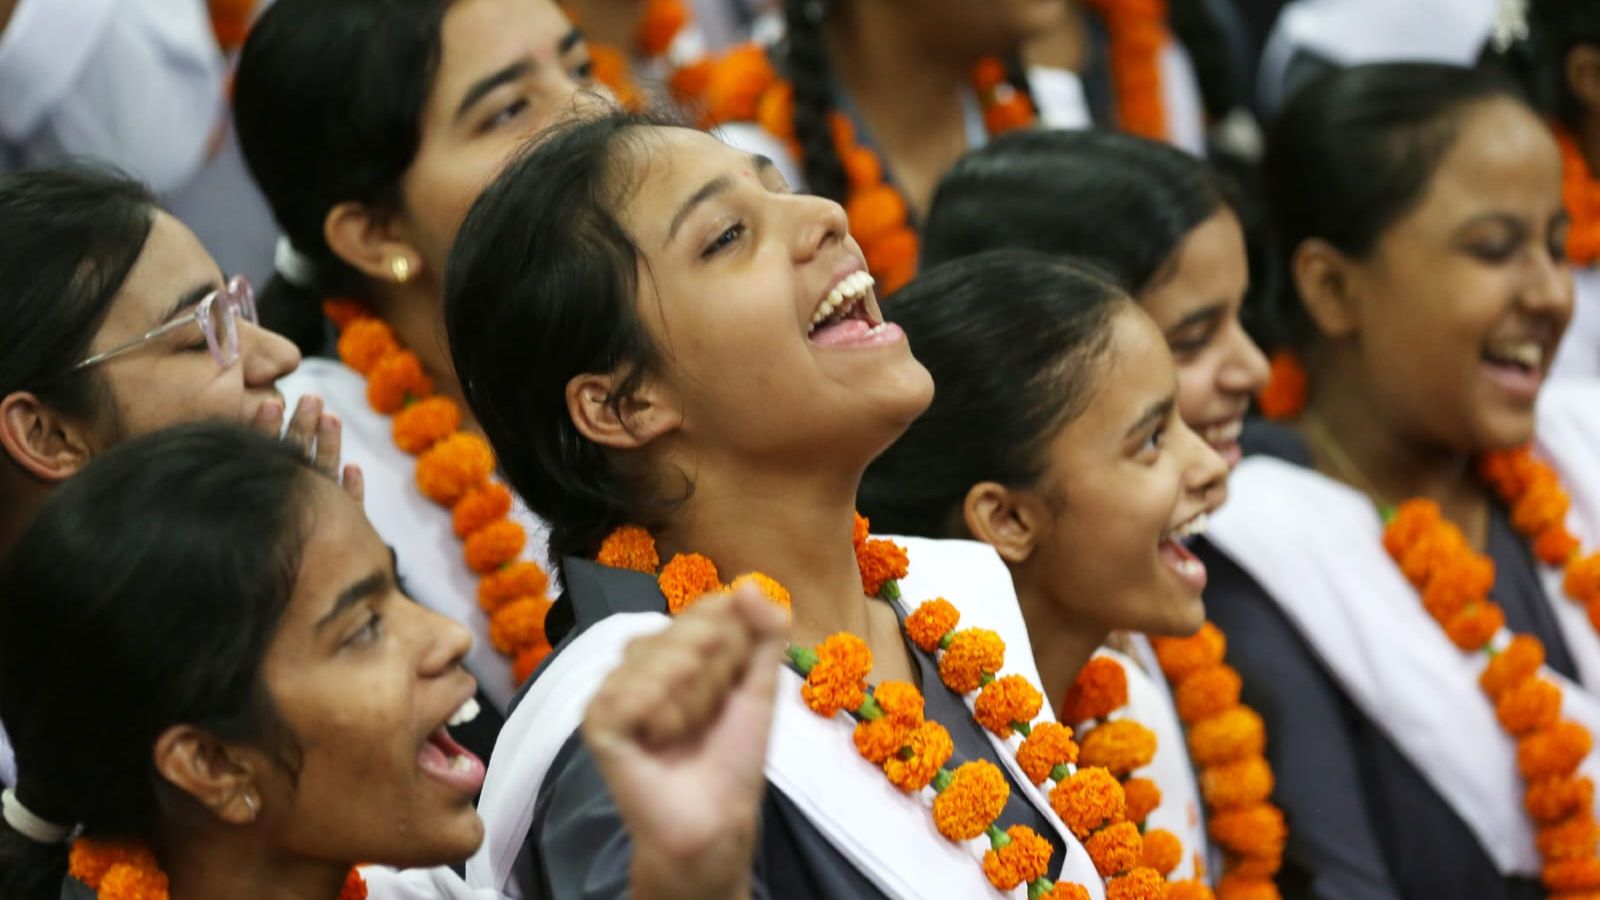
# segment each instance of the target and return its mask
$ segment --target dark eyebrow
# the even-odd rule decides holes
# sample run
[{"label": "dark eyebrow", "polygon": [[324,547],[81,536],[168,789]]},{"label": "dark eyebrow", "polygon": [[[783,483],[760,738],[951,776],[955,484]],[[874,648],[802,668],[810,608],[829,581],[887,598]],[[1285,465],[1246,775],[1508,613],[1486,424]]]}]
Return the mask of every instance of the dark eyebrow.
[{"label": "dark eyebrow", "polygon": [[1500,224],[1513,230],[1526,231],[1525,224],[1519,217],[1512,214],[1503,212],[1488,212],[1473,217],[1462,224],[1457,230],[1458,235],[1463,234],[1478,226],[1488,223]]},{"label": "dark eyebrow", "polygon": [[1133,425],[1125,432],[1125,437],[1131,437],[1147,429],[1152,425],[1169,417],[1176,404],[1176,396],[1169,396],[1150,405]]},{"label": "dark eyebrow", "polygon": [[573,27],[567,34],[562,37],[558,43],[558,52],[563,55],[567,53],[583,40],[583,34],[580,29]]},{"label": "dark eyebrow", "polygon": [[333,608],[318,621],[314,627],[318,631],[338,618],[350,608],[372,596],[381,592],[390,584],[391,576],[388,571],[377,571],[369,575],[342,591],[336,600]]},{"label": "dark eyebrow", "polygon": [[533,71],[536,65],[530,60],[522,60],[511,64],[477,81],[467,90],[454,116],[458,120],[486,95],[501,85],[521,79]]},{"label": "dark eyebrow", "polygon": [[[665,243],[670,245],[685,219],[701,204],[730,189],[734,183],[731,176],[721,175],[710,180],[689,197],[679,208],[671,221]],[[775,167],[774,161],[764,155],[752,154],[748,159],[757,169],[758,178]]]},{"label": "dark eyebrow", "polygon": [[186,311],[197,305],[209,295],[215,292],[219,289],[216,284],[206,283],[191,288],[181,295],[177,301],[163,313],[155,323],[155,327],[159,327],[173,320]]},{"label": "dark eyebrow", "polygon": [[1194,311],[1186,315],[1167,329],[1168,334],[1178,332],[1204,321],[1217,319],[1226,313],[1227,305],[1221,301]]}]

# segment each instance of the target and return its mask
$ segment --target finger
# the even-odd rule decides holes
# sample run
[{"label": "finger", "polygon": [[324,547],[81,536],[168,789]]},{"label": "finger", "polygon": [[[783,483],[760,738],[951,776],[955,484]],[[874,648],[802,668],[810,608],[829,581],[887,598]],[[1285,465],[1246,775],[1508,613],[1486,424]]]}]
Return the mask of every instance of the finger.
[{"label": "finger", "polygon": [[320,398],[313,395],[301,397],[297,404],[284,435],[284,440],[298,447],[309,455],[312,448],[318,422],[322,412],[322,402]]},{"label": "finger", "polygon": [[316,426],[316,436],[313,463],[318,469],[332,476],[338,476],[342,438],[342,423],[337,415],[324,411],[318,418]]},{"label": "finger", "polygon": [[341,484],[346,493],[359,504],[364,504],[364,473],[360,466],[352,463],[344,466],[341,479]]},{"label": "finger", "polygon": [[278,439],[282,433],[284,410],[284,404],[281,398],[275,398],[264,401],[258,409],[251,423],[252,429],[273,439]]}]

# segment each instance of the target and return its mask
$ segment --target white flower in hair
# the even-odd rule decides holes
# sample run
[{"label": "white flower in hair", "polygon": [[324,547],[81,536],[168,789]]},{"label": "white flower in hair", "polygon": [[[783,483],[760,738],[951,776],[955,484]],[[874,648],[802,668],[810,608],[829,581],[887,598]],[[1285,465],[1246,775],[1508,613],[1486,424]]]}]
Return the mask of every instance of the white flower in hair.
[{"label": "white flower in hair", "polygon": [[1504,53],[1517,43],[1528,39],[1530,34],[1528,19],[1528,0],[1499,0],[1497,13],[1490,39],[1491,45],[1497,53]]}]

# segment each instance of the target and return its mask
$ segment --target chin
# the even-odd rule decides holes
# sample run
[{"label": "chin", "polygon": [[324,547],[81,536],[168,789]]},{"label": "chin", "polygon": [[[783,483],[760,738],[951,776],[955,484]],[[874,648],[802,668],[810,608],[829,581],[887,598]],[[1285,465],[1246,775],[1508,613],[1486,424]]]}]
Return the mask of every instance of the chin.
[{"label": "chin", "polygon": [[1536,416],[1531,408],[1524,411],[1498,411],[1486,417],[1477,426],[1472,452],[1491,452],[1518,448],[1531,442],[1535,436]]},{"label": "chin", "polygon": [[1177,589],[1163,606],[1159,620],[1150,622],[1147,627],[1139,629],[1148,635],[1155,637],[1188,637],[1199,631],[1206,621],[1206,612],[1203,597],[1198,593],[1192,593],[1186,589]]}]

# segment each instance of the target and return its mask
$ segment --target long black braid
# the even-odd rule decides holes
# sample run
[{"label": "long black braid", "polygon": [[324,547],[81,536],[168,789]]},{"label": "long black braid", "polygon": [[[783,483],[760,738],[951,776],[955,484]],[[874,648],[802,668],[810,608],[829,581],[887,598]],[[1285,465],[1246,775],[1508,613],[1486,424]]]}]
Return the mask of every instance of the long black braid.
[{"label": "long black braid", "polygon": [[823,0],[783,0],[787,29],[787,48],[784,60],[786,73],[793,87],[795,136],[803,155],[803,171],[811,193],[841,202],[845,201],[848,189],[848,177],[835,147],[829,122],[833,109],[834,79],[827,52],[823,30],[827,7]]}]

